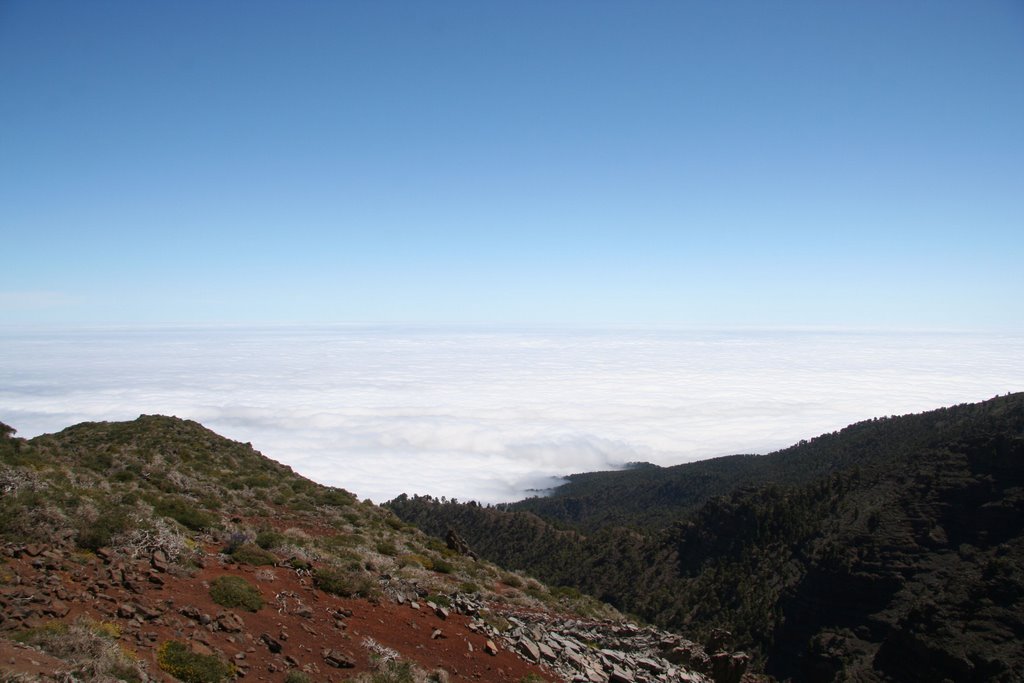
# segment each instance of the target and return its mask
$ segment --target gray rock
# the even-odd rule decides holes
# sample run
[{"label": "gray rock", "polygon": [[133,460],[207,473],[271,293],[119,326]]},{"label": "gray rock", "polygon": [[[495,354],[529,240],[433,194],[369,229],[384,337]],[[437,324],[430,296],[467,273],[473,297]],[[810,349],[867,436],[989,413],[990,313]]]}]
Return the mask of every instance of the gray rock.
[{"label": "gray rock", "polygon": [[631,674],[616,666],[614,666],[609,674],[609,683],[634,683],[635,679]]},{"label": "gray rock", "polygon": [[232,612],[223,612],[217,616],[216,624],[219,629],[231,633],[235,633],[243,631],[245,627],[244,622],[239,615]]},{"label": "gray rock", "polygon": [[528,660],[535,662],[539,662],[541,656],[539,646],[528,638],[524,637],[518,641],[518,649]]},{"label": "gray rock", "polygon": [[326,664],[336,668],[354,668],[356,664],[355,658],[347,652],[334,648],[328,648],[321,651],[321,654]]},{"label": "gray rock", "polygon": [[280,653],[282,650],[282,644],[266,633],[260,634],[259,640],[265,644],[270,652],[274,654]]}]

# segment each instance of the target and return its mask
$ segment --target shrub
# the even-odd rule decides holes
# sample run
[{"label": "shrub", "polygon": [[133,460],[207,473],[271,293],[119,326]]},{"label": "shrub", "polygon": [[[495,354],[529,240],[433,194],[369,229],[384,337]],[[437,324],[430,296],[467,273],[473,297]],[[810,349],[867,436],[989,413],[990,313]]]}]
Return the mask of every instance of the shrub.
[{"label": "shrub", "polygon": [[157,661],[160,669],[186,683],[219,683],[234,675],[235,671],[234,666],[221,660],[217,656],[199,654],[191,651],[186,644],[179,641],[171,640],[163,643],[158,650]]},{"label": "shrub", "polygon": [[358,545],[364,540],[362,535],[358,534],[335,534],[337,535],[320,537],[316,543],[327,551],[336,553]]},{"label": "shrub", "polygon": [[254,612],[258,611],[263,605],[263,599],[258,589],[243,578],[238,576],[222,576],[214,581],[210,587],[210,596],[216,604],[226,607],[239,607]]},{"label": "shrub", "polygon": [[73,667],[69,680],[118,680],[136,683],[144,679],[136,660],[115,642],[121,631],[113,624],[81,619],[70,625],[55,620],[40,627],[14,634],[14,639],[37,647],[56,657],[69,661]]},{"label": "shrub", "polygon": [[68,633],[69,628],[67,624],[59,621],[51,621],[40,626],[31,628],[15,633],[11,638],[17,642],[41,646],[45,641],[64,636]]},{"label": "shrub", "polygon": [[255,538],[255,544],[266,551],[280,546],[285,543],[285,535],[273,529],[259,531]]},{"label": "shrub", "polygon": [[511,573],[507,573],[502,575],[501,579],[503,583],[510,587],[516,588],[520,588],[524,585],[522,579],[518,576]]},{"label": "shrub", "polygon": [[433,571],[444,574],[451,574],[454,570],[454,566],[444,560],[440,559],[433,560]]},{"label": "shrub", "polygon": [[451,608],[451,600],[447,596],[439,594],[427,596],[427,600],[441,607],[447,608]]},{"label": "shrub", "polygon": [[252,543],[244,543],[234,548],[229,554],[237,563],[259,566],[276,564],[278,558],[273,554]]},{"label": "shrub", "polygon": [[169,517],[195,532],[212,526],[215,519],[210,515],[196,508],[195,504],[175,496],[166,496],[153,502],[154,511],[161,516]]},{"label": "shrub", "polygon": [[102,547],[109,545],[114,537],[127,531],[129,527],[129,519],[124,508],[105,507],[94,520],[81,520],[75,539],[77,545],[81,548],[94,551]]},{"label": "shrub", "polygon": [[338,507],[349,506],[353,504],[355,497],[350,493],[344,490],[332,488],[322,493],[320,497],[323,504]]},{"label": "shrub", "polygon": [[365,575],[361,573],[351,573],[332,568],[321,568],[314,571],[314,585],[324,591],[342,597],[362,596],[367,597],[374,593],[374,586],[372,581]]},{"label": "shrub", "polygon": [[384,663],[378,670],[373,673],[370,679],[371,683],[415,683],[416,677],[415,678],[416,670],[410,662],[389,660]]},{"label": "shrub", "polygon": [[293,669],[288,672],[284,679],[284,683],[310,683],[311,680],[308,675],[303,672]]},{"label": "shrub", "polygon": [[429,558],[415,553],[411,553],[401,556],[399,559],[399,566],[403,567],[415,565],[422,567],[429,570],[433,568],[433,561]]},{"label": "shrub", "polygon": [[376,544],[376,549],[380,554],[390,556],[395,556],[399,553],[397,547],[391,541],[382,541]]}]

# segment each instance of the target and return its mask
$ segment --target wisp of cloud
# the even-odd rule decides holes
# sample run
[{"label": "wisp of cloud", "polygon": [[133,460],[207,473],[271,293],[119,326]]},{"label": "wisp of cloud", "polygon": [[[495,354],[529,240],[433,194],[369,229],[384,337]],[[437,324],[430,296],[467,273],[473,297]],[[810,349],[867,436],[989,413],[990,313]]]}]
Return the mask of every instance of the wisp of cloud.
[{"label": "wisp of cloud", "polygon": [[1024,389],[1024,337],[946,333],[867,333],[786,331],[700,332],[664,330],[518,330],[385,326],[335,326],[312,328],[179,328],[0,331],[0,418],[26,436],[55,431],[80,421],[132,419],[140,414],[166,414],[193,419],[230,438],[245,441],[310,478],[380,501],[407,492],[495,502],[517,499],[532,490],[545,489],[568,473],[615,468],[633,460],[666,465],[733,453],[764,453],[869,417],[920,411]]}]

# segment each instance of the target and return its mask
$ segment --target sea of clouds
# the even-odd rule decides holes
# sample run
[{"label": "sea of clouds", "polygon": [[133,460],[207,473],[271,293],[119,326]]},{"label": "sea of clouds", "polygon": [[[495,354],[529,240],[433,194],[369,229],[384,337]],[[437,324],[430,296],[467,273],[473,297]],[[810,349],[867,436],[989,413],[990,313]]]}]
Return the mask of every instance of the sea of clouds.
[{"label": "sea of clouds", "polygon": [[518,499],[531,490],[548,488],[568,473],[614,468],[635,460],[667,465],[733,453],[765,453],[869,417],[916,412],[1024,389],[1024,336],[950,333],[867,333],[788,331],[699,332],[664,330],[510,330],[448,327],[336,326],[312,328],[179,328],[44,330],[0,330],[0,419],[26,438],[84,421],[133,419],[140,414],[166,414],[197,420],[220,434],[245,442],[318,482],[339,486],[379,502],[405,492],[496,502]]}]

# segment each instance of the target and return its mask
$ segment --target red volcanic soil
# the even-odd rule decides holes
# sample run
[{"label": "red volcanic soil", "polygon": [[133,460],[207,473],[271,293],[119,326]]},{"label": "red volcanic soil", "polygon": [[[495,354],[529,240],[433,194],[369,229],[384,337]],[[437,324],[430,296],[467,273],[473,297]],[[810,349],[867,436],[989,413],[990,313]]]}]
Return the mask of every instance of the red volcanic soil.
[{"label": "red volcanic soil", "polygon": [[[158,669],[156,655],[159,645],[171,639],[187,642],[196,652],[218,655],[233,662],[246,681],[283,681],[290,669],[304,670],[312,681],[343,681],[374,668],[371,653],[396,653],[400,659],[413,661],[428,672],[443,668],[450,680],[517,681],[532,673],[549,682],[558,678],[499,646],[496,654],[485,653],[486,636],[470,630],[468,617],[453,613],[443,619],[421,602],[418,609],[386,600],[342,599],[314,588],[311,579],[285,567],[255,567],[223,563],[217,553],[207,553],[204,566],[190,576],[144,559],[133,563],[46,548],[7,546],[0,593],[0,673],[50,675],[59,673],[60,662],[41,652],[10,641],[4,636],[57,619],[70,624],[80,617],[116,624],[119,629],[122,648],[137,654],[155,680],[175,680]],[[222,575],[239,575],[258,587],[265,603],[256,613],[215,605],[209,594],[209,584]],[[352,667],[336,668],[329,661],[348,660]]]}]

